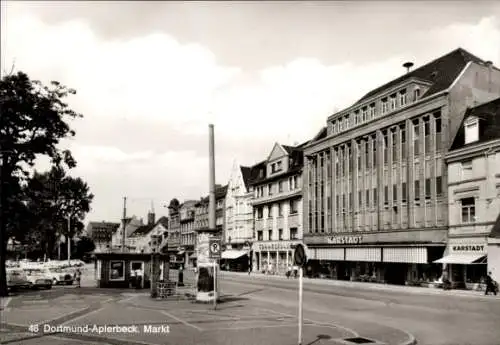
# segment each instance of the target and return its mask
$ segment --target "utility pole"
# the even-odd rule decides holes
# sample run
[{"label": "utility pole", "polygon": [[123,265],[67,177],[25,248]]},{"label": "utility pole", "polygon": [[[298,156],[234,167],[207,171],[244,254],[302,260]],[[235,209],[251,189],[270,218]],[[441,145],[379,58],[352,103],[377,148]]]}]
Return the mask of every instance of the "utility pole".
[{"label": "utility pole", "polygon": [[121,246],[122,252],[125,252],[126,234],[126,205],[127,197],[124,197],[123,200],[123,209],[122,228],[122,233]]},{"label": "utility pole", "polygon": [[[214,125],[209,123],[209,215],[209,227],[216,235],[216,210],[215,187],[215,155],[214,132]],[[217,259],[213,259],[213,280],[214,306],[215,310],[217,306]]]},{"label": "utility pole", "polygon": [[69,267],[70,266],[71,250],[71,235],[70,237],[71,229],[71,218],[69,214],[67,220],[68,231],[68,235],[66,236],[67,244],[68,263]]}]

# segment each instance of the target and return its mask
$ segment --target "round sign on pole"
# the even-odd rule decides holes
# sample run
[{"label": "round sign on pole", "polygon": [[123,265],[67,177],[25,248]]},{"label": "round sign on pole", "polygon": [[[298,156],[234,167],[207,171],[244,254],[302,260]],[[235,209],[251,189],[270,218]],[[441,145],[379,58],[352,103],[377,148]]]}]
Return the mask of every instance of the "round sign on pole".
[{"label": "round sign on pole", "polygon": [[297,244],[295,248],[294,255],[293,254],[294,264],[298,266],[303,266],[306,264],[307,260],[304,247],[302,244]]}]

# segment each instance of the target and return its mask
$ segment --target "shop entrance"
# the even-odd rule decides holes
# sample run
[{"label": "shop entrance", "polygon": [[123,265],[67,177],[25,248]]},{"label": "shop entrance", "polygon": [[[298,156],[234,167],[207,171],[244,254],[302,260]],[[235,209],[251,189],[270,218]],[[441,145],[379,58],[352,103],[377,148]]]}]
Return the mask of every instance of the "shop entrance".
[{"label": "shop entrance", "polygon": [[407,274],[407,264],[399,263],[391,263],[386,265],[385,269],[384,280],[389,284],[401,285],[405,285],[406,278]]}]

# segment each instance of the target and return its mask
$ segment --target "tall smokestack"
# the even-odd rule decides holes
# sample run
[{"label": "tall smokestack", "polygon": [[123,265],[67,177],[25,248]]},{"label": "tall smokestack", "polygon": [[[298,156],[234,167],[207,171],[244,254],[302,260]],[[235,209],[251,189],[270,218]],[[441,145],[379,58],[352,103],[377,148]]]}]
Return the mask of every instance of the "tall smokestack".
[{"label": "tall smokestack", "polygon": [[214,136],[214,125],[209,123],[209,215],[208,213],[209,219],[209,230],[216,230],[216,220],[215,187],[215,156],[214,151],[215,153]]}]

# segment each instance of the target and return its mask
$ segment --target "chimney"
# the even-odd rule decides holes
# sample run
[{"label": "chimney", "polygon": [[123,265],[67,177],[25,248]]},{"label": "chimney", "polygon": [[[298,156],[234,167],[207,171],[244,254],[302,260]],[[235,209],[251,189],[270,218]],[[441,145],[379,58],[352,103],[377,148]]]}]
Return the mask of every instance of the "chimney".
[{"label": "chimney", "polygon": [[410,62],[406,62],[402,65],[405,69],[406,67],[406,73],[409,73],[411,69],[414,65],[414,63]]},{"label": "chimney", "polygon": [[488,67],[492,67],[493,65],[492,61],[489,60],[485,62],[485,66]]}]

